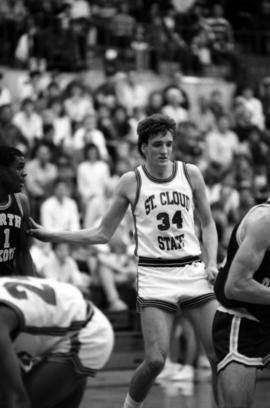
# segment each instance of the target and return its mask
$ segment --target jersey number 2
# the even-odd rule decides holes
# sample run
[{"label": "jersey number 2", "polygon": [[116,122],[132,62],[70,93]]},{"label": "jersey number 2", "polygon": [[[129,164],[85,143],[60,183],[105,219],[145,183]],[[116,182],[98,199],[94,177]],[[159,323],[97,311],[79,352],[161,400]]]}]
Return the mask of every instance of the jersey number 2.
[{"label": "jersey number 2", "polygon": [[[41,288],[39,288],[29,283],[19,282],[6,282],[4,285],[9,294],[17,299],[28,299],[28,296],[27,291],[34,293],[40,297],[44,302],[50,305],[56,305],[56,297],[53,288],[46,284],[41,284]],[[23,287],[26,290],[22,290]]]}]

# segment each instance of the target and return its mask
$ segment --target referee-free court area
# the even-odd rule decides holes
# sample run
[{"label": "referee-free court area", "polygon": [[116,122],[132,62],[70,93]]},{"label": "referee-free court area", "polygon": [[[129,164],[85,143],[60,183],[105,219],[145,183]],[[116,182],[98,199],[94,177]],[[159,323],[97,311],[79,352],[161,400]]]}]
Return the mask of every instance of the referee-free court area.
[{"label": "referee-free court area", "polygon": [[[122,408],[125,397],[132,374],[143,358],[143,345],[141,332],[137,314],[132,316],[128,320],[125,313],[117,313],[109,316],[110,319],[115,329],[115,346],[111,358],[103,370],[99,372],[96,378],[89,378],[86,392],[80,408]],[[199,368],[195,370],[195,378],[194,382],[184,381],[173,382],[168,380],[154,384],[144,404],[143,408],[217,408],[212,396],[211,383],[211,373],[209,368]],[[258,377],[254,408],[269,408],[270,394],[270,370],[258,371]]]},{"label": "referee-free court area", "polygon": [[[144,404],[143,408],[216,408],[216,405],[212,398],[211,385],[209,374],[202,371],[196,373],[196,379],[194,383],[186,382],[165,382],[154,385]],[[100,372],[96,379],[89,379],[87,389],[80,408],[122,408],[123,402],[133,370],[108,370]],[[259,372],[255,398],[254,408],[269,408],[270,392],[270,371],[263,374]]]}]

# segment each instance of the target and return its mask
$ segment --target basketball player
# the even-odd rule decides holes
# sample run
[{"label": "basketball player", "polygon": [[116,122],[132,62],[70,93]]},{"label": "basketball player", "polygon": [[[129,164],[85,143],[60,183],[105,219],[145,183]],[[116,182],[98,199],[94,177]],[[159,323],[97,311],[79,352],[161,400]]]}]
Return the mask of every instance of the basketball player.
[{"label": "basketball player", "polygon": [[252,406],[255,388],[257,369],[263,369],[270,360],[270,232],[270,200],[264,203],[253,207],[233,229],[228,247],[226,263],[220,271],[215,284],[215,291],[220,304],[216,313],[213,326],[213,338],[218,360],[218,379],[219,399],[222,407],[235,407],[248,408]]},{"label": "basketball player", "polygon": [[105,316],[91,303],[85,300],[79,290],[72,285],[35,277],[12,277],[0,277],[0,407],[8,408],[78,408],[84,393],[88,376],[94,376],[98,370],[104,366],[110,356],[113,346],[113,331],[111,325]]},{"label": "basketball player", "polygon": [[[206,196],[206,189],[202,175],[195,165],[172,161],[173,143],[177,123],[166,115],[155,114],[140,121],[138,125],[138,149],[145,162],[133,171],[128,172],[121,177],[111,205],[98,227],[74,232],[55,232],[49,231],[34,223],[29,233],[42,240],[86,244],[106,243],[112,236],[130,204],[134,216],[136,240],[136,254],[138,258],[138,290],[137,303],[140,311],[145,350],[145,359],[136,371],[131,381],[128,394],[124,403],[124,408],[140,408],[156,377],[162,370],[168,353],[170,336],[175,313],[179,307],[184,311],[193,324],[204,346],[213,370],[215,366],[215,356],[211,337],[212,321],[217,306],[212,285],[216,275],[217,233]],[[202,262],[200,244],[195,232],[194,219],[195,204],[201,223],[206,265]]]},{"label": "basketball player", "polygon": [[21,275],[34,275],[34,269],[32,259],[29,250],[29,237],[26,232],[29,215],[29,203],[27,198],[21,191],[24,181],[26,175],[24,171],[25,161],[23,154],[15,148],[8,146],[0,146],[0,276],[6,276],[14,274]]}]

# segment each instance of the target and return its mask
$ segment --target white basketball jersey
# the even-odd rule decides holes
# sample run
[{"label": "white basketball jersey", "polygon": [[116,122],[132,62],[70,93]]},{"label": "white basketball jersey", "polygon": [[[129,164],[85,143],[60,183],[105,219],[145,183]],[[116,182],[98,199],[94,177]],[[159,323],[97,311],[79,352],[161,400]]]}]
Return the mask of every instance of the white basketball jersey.
[{"label": "white basketball jersey", "polygon": [[20,320],[20,325],[19,334],[14,341],[14,347],[17,354],[23,359],[28,357],[32,362],[36,359],[42,358],[43,355],[53,351],[54,347],[65,337],[70,337],[86,324],[92,316],[93,312],[92,305],[85,301],[80,291],[72,285],[58,282],[53,280],[28,277],[6,277],[0,278],[0,303],[6,304],[16,312]]},{"label": "white basketball jersey", "polygon": [[149,174],[145,166],[140,166],[135,169],[138,186],[136,202],[133,209],[134,221],[135,221],[136,255],[140,257],[167,259],[179,259],[200,255],[201,251],[199,241],[195,233],[193,192],[189,181],[185,163],[178,161],[174,163],[172,175],[166,180],[156,179]]}]

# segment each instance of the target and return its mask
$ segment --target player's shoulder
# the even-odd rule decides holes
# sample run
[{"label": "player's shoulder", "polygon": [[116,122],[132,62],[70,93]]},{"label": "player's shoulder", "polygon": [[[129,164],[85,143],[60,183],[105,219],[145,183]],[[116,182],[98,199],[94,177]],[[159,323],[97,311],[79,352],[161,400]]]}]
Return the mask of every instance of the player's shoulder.
[{"label": "player's shoulder", "polygon": [[119,185],[122,186],[127,187],[131,185],[135,185],[136,183],[136,174],[134,170],[124,173],[120,178],[119,181]]},{"label": "player's shoulder", "polygon": [[134,200],[137,188],[137,180],[136,176],[135,171],[128,171],[121,176],[116,189],[116,194],[126,198],[131,204]]},{"label": "player's shoulder", "polygon": [[258,222],[260,226],[263,226],[265,224],[266,226],[270,226],[270,205],[258,205],[253,208],[247,216],[247,223],[252,225],[254,224],[258,224]]},{"label": "player's shoulder", "polygon": [[200,175],[201,173],[201,172],[198,166],[194,164],[190,163],[184,163],[188,172],[190,176],[193,176],[193,174],[196,178],[196,175]]},{"label": "player's shoulder", "polygon": [[269,236],[269,241],[270,239],[270,205],[258,205],[253,208],[247,215],[245,220],[244,221],[247,233],[249,233],[255,236],[261,237],[265,234],[267,236]]},{"label": "player's shoulder", "polygon": [[201,171],[197,165],[190,163],[184,163],[184,167],[186,168],[186,174],[188,178],[193,189],[193,191],[197,191],[198,190],[200,192],[204,186],[205,182],[204,183],[204,178]]},{"label": "player's shoulder", "polygon": [[26,194],[19,192],[21,193],[17,193],[14,195],[16,199],[18,204],[21,208],[23,215],[28,217],[30,213],[30,205],[28,197],[27,198]]}]

